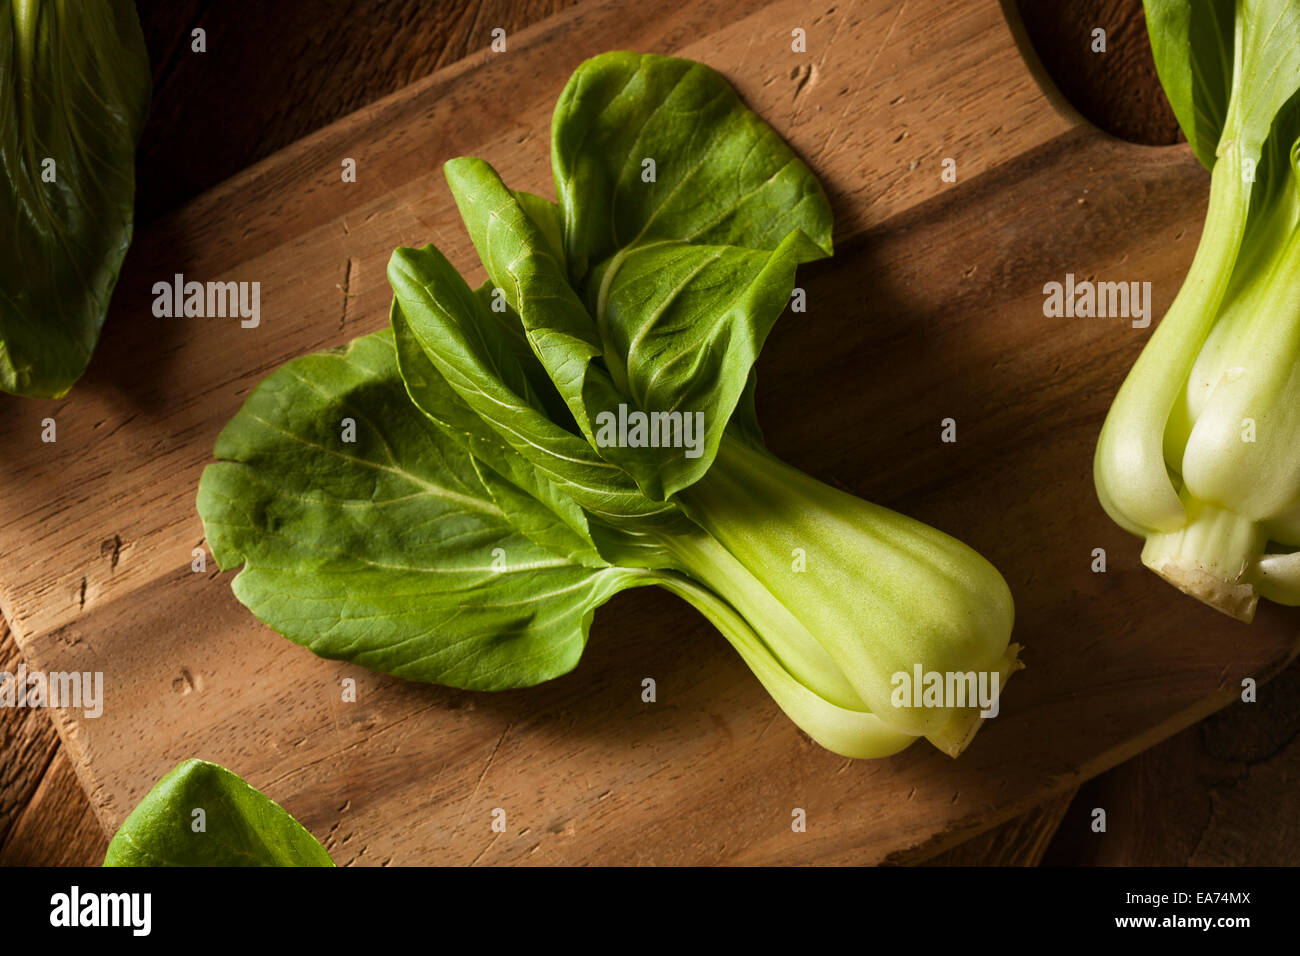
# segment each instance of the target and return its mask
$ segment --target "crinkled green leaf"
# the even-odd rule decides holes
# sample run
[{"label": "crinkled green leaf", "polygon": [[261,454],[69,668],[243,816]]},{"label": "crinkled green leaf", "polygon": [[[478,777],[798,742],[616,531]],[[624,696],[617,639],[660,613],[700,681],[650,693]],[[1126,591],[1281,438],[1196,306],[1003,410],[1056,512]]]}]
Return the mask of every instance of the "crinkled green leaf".
[{"label": "crinkled green leaf", "polygon": [[83,3],[0,0],[0,158],[7,184],[0,192],[0,246],[6,262],[0,273],[0,389],[30,397],[59,397],[83,374],[98,339],[132,233],[134,193],[134,150],[147,113],[151,81],[147,51],[132,0],[97,0]]},{"label": "crinkled green leaf", "polygon": [[769,332],[787,305],[805,236],[795,231],[772,252],[729,246],[699,246],[667,241],[637,248],[616,258],[596,273],[611,280],[599,283],[597,317],[605,345],[604,360],[630,407],[657,414],[702,415],[703,436],[691,435],[699,444],[688,451],[677,447],[659,456],[648,473],[637,472],[635,459],[628,464],[640,485],[670,495],[691,485],[705,473],[751,379],[751,372]]},{"label": "crinkled green leaf", "polygon": [[730,431],[737,439],[758,450],[764,450],[766,446],[757,415],[756,399],[757,381],[756,371],[751,369],[729,426]]},{"label": "crinkled green leaf", "polygon": [[103,866],[110,867],[212,866],[329,867],[334,865],[324,848],[289,813],[229,770],[213,763],[192,759],[182,762],[159,781],[121,825],[111,841]]},{"label": "crinkled green leaf", "polygon": [[547,250],[562,266],[564,262],[563,227],[557,204],[531,193],[516,190],[514,194],[525,213],[538,229],[545,240]]},{"label": "crinkled green leaf", "polygon": [[410,398],[449,437],[480,462],[479,476],[504,514],[509,514],[518,529],[540,546],[580,564],[603,564],[596,551],[585,512],[543,472],[515,450],[460,397],[425,354],[395,299],[390,312],[399,370]]},{"label": "crinkled green leaf", "polygon": [[[702,413],[706,437],[701,455],[674,447],[661,451],[649,468],[640,457],[627,456],[626,466],[650,497],[670,496],[696,482],[707,470],[751,378],[752,365],[770,329],[787,304],[797,264],[831,254],[832,215],[816,176],[763,120],[744,106],[726,79],[703,64],[663,56],[615,52],[596,57],[579,66],[557,104],[552,123],[552,159],[571,280],[579,287],[597,326],[604,363],[630,408],[649,413]],[[741,431],[756,440],[757,428],[743,423]]]},{"label": "crinkled green leaf", "polygon": [[[594,609],[620,589],[649,581],[643,572],[601,564],[582,564],[535,544],[541,522],[560,520],[553,512],[521,518],[506,510],[534,500],[515,489],[508,502],[487,485],[476,461],[410,401],[397,370],[392,334],[387,330],[356,340],[346,348],[291,361],[262,382],[217,439],[216,462],[204,471],[197,500],[211,550],[222,570],[243,566],[232,587],[240,600],[268,625],[323,657],[348,660],[385,673],[469,689],[493,690],[537,684],[573,669],[583,651]],[[343,441],[346,419],[355,424],[355,443]]]},{"label": "crinkled green leaf", "polygon": [[1213,167],[1216,149],[1227,111],[1232,85],[1234,0],[1144,0],[1146,22],[1159,78],[1182,130],[1201,163],[1208,169]]},{"label": "crinkled green leaf", "polygon": [[[576,290],[570,285],[564,264],[541,229],[489,164],[477,158],[459,158],[444,165],[447,179],[467,228],[492,283],[501,290],[510,309],[519,316],[528,341],[586,439],[594,446],[594,428],[590,409],[614,407],[623,399],[600,361],[601,343],[594,323]],[[629,459],[640,457],[647,467],[653,467],[655,457],[645,449],[629,449],[625,455],[611,455],[602,448],[603,457],[626,469]],[[412,279],[400,288],[401,274],[395,277],[390,265],[390,282],[409,317],[412,308],[403,298],[403,289],[424,283],[418,267],[408,272]],[[455,275],[450,265],[444,271]]]},{"label": "crinkled green leaf", "polygon": [[1247,159],[1257,158],[1278,112],[1300,87],[1300,5],[1291,0],[1144,0],[1147,25],[1159,78],[1184,133],[1205,168],[1213,168],[1220,145],[1224,141]]},{"label": "crinkled green leaf", "polygon": [[392,319],[397,336],[400,367],[413,401],[443,427],[468,436],[464,444],[483,461],[548,501],[557,489],[582,508],[608,521],[673,512],[672,506],[647,500],[623,471],[594,452],[588,442],[557,424],[545,409],[540,396],[553,387],[526,342],[514,310],[495,314],[483,296],[473,292],[437,249],[429,245],[421,250],[398,248],[390,259],[389,278],[397,299]]},{"label": "crinkled green leaf", "polygon": [[[746,108],[725,78],[700,62],[651,54],[610,52],[581,63],[562,92],[552,119],[552,162],[570,272],[576,284],[582,284],[589,269],[629,247],[664,241],[773,250],[797,228],[807,236],[802,262],[830,254],[832,220],[827,199],[814,174],[761,118]],[[654,182],[645,182],[645,160],[654,160]]]},{"label": "crinkled green leaf", "polygon": [[[1300,4],[1293,0],[1237,0],[1235,41],[1240,74],[1232,77],[1232,92],[1223,126],[1225,137],[1240,141],[1243,156],[1258,156],[1273,127],[1275,119],[1300,88]],[[1295,140],[1296,130],[1283,134],[1289,144]]]},{"label": "crinkled green leaf", "polygon": [[[752,366],[766,335],[788,301],[796,265],[831,252],[831,214],[817,179],[771,128],[746,108],[721,76],[703,65],[661,56],[614,53],[580,65],[558,103],[553,122],[553,159],[566,251],[557,255],[547,231],[551,208],[540,203],[531,211],[482,160],[462,159],[447,164],[448,180],[488,274],[520,315],[530,342],[587,439],[602,457],[624,469],[651,500],[665,500],[705,474],[746,387]],[[607,427],[637,413],[647,415],[652,428],[644,445]],[[681,428],[703,416],[703,442]],[[642,158],[655,160],[654,177],[643,176]]]}]

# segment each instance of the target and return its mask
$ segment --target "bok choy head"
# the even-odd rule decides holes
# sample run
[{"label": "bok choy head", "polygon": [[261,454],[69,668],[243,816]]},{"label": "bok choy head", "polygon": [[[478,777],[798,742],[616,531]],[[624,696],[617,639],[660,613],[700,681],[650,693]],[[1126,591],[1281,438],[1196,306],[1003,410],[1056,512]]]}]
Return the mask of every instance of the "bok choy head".
[{"label": "bok choy head", "polygon": [[291,363],[262,384],[222,434],[198,495],[208,539],[222,568],[244,565],[233,586],[240,599],[274,628],[319,653],[420,680],[485,690],[534,685],[575,667],[596,608],[621,589],[653,583],[685,599],[716,625],[787,714],[816,741],[840,754],[866,758],[895,752],[923,736],[955,756],[979,725],[979,702],[899,695],[898,675],[981,674],[1000,682],[1017,667],[1009,589],[991,564],[952,537],[803,475],[766,451],[754,413],[754,361],[791,295],[798,265],[831,254],[832,212],[815,175],[715,72],[698,63],[661,56],[611,52],[582,64],[559,98],[551,128],[556,201],[511,190],[485,160],[449,161],[445,174],[488,279],[473,289],[435,247],[397,249],[390,260],[391,330]]},{"label": "bok choy head", "polygon": [[1146,0],[1147,21],[1160,78],[1181,126],[1200,161],[1211,171],[1209,205],[1200,243],[1184,285],[1118,393],[1101,434],[1093,471],[1100,500],[1115,522],[1146,538],[1142,561],[1184,591],[1239,619],[1250,621],[1261,596],[1286,604],[1300,604],[1300,291],[1300,92],[1300,3],[1295,0]]}]

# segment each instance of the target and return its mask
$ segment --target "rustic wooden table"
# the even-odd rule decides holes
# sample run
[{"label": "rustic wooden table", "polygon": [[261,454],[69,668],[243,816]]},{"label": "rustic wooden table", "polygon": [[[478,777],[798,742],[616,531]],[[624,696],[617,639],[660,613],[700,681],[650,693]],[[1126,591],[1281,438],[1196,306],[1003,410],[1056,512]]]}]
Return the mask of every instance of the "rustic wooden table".
[{"label": "rustic wooden table", "polygon": [[[139,7],[154,64],[155,104],[139,153],[139,211],[146,222],[304,135],[483,46],[486,31],[498,23],[516,31],[578,0],[453,0],[432,5],[415,0],[343,0],[256,5],[200,0],[140,0]],[[1300,668],[1294,667],[1268,685],[1259,704],[1229,708],[1068,794],[926,861],[931,864],[1284,864],[1300,860],[1300,833],[1292,823],[1300,798],[1288,784],[1300,770]],[[1150,65],[1138,0],[1086,0],[1070,5],[1020,0],[1025,27],[1066,96],[1092,121],[1123,138],[1150,143],[1171,143],[1178,135]],[[96,864],[108,840],[90,809],[48,718],[40,711],[0,710],[0,864]],[[221,70],[180,54],[193,28],[206,29],[208,48],[221,51]],[[0,620],[0,670],[12,671],[20,658],[6,627]],[[1093,27],[1106,28],[1111,51],[1105,59],[1085,54]],[[1091,809],[1108,808],[1108,833],[1091,832]]]}]

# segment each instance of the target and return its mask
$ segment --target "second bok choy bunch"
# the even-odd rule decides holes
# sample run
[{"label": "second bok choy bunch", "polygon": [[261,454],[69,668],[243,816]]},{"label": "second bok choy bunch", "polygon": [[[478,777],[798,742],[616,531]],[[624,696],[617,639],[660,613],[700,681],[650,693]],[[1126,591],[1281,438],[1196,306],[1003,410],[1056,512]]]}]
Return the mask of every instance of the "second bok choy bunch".
[{"label": "second bok choy bunch", "polygon": [[1095,459],[1095,480],[1101,503],[1116,522],[1146,539],[1142,562],[1181,589],[1241,620],[1251,621],[1260,597],[1290,605],[1300,604],[1300,136],[1300,0],[1146,0],[1147,22],[1160,79],[1183,130],[1200,161],[1211,171],[1208,209],[1201,240],[1183,286],[1118,393],[1102,431]]},{"label": "second bok choy bunch", "polygon": [[790,718],[821,745],[846,756],[879,758],[924,737],[955,756],[980,724],[978,702],[900,700],[898,675],[996,675],[1002,683],[1017,666],[1011,594],[998,572],[970,548],[939,531],[825,485],[767,452],[754,415],[754,360],[792,294],[797,265],[831,255],[831,209],[815,176],[717,73],[695,62],[658,56],[611,52],[582,64],[563,91],[553,115],[551,155],[557,202],[512,190],[479,158],[448,162],[446,178],[489,279],[472,289],[435,246],[397,249],[389,262],[392,328],[290,363],[262,382],[220,436],[198,496],[208,540],[221,568],[244,567],[232,585],[239,599],[273,628],[316,652],[404,677],[481,691],[530,686],[571,671],[582,653],[595,609],[623,588],[656,584],[690,603],[715,624]]}]

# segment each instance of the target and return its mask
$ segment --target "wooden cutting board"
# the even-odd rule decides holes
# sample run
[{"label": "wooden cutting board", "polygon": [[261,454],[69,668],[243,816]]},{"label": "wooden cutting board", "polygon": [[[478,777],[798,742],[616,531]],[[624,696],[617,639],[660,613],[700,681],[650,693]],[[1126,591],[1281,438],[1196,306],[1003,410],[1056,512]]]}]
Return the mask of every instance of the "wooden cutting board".
[{"label": "wooden cutting board", "polygon": [[[994,1],[751,2],[587,3],[508,39],[508,53],[473,56],[347,118],[247,170],[136,237],[91,371],[64,401],[0,400],[0,601],[30,668],[104,672],[107,702],[99,719],[66,709],[53,715],[100,820],[113,830],[158,777],[183,757],[200,756],[232,767],[306,823],[340,864],[877,862],[925,857],[1114,765],[1234,699],[1244,676],[1266,681],[1300,648],[1297,614],[1267,605],[1249,628],[1186,599],[1139,566],[1138,544],[1104,518],[1091,486],[1091,451],[1110,399],[1149,333],[1121,319],[1044,318],[1042,285],[1065,277],[1152,282],[1157,316],[1175,294],[1195,249],[1209,179],[1185,147],[1150,150],[1113,141],[1047,101],[1025,64]],[[810,310],[779,322],[760,363],[760,417],[773,450],[814,475],[936,525],[970,543],[1002,569],[1015,595],[1026,669],[1008,685],[1001,711],[957,762],[921,743],[888,761],[846,761],[808,742],[779,711],[719,635],[688,607],[659,591],[627,592],[598,612],[586,656],[573,674],[537,688],[488,696],[414,684],[317,658],[266,629],[232,597],[228,574],[191,572],[192,551],[205,545],[193,498],[215,436],[261,378],[285,361],[383,326],[389,297],[383,269],[393,246],[435,242],[474,279],[482,275],[439,172],[442,160],[467,153],[488,158],[512,186],[549,194],[548,113],[570,72],[585,57],[614,47],[682,54],[714,65],[805,156],[825,183],[837,213],[837,256],[802,273]],[[180,272],[188,279],[261,282],[262,323],[153,317],[151,286]],[[641,702],[642,678],[657,679],[658,703]],[[957,420],[958,442],[940,442],[941,419]],[[342,678],[357,679],[358,702],[341,701]],[[343,159],[357,160],[358,182],[341,182]],[[1093,548],[1107,551],[1107,573],[1092,573]],[[41,442],[44,418],[57,420],[57,442]],[[957,183],[941,180],[943,159],[956,160]],[[806,30],[807,52],[791,51],[793,29]],[[794,809],[807,811],[807,832],[792,832]],[[506,811],[506,832],[491,830],[495,808]]]}]

